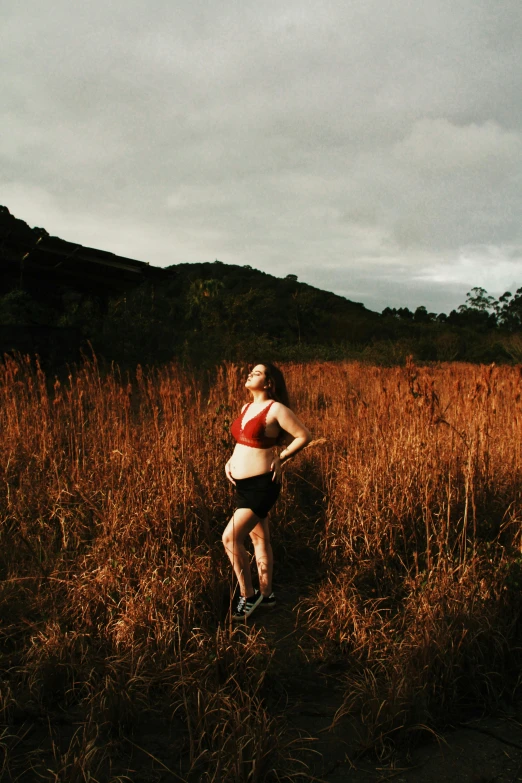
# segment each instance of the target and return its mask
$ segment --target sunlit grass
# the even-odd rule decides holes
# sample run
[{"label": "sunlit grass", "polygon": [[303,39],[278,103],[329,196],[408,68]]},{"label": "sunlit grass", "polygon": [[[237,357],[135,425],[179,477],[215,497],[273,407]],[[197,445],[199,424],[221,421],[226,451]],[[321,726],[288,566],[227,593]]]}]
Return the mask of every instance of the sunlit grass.
[{"label": "sunlit grass", "polygon": [[[34,362],[7,358],[0,367],[1,536],[0,575],[2,674],[0,718],[6,728],[51,710],[80,711],[83,728],[63,747],[56,742],[50,723],[48,748],[22,761],[15,741],[3,738],[5,770],[13,777],[51,765],[56,780],[117,780],[124,774],[115,763],[139,722],[158,714],[176,731],[171,757],[177,759],[173,773],[186,780],[244,781],[281,780],[300,773],[280,716],[271,714],[264,687],[273,652],[260,631],[234,632],[225,617],[234,584],[219,540],[233,500],[222,469],[231,448],[228,428],[243,399],[243,369],[228,364],[209,374],[190,372],[175,365],[123,377],[116,368],[101,372],[93,359],[59,380],[47,379]],[[309,549],[320,572],[304,588],[298,616],[317,640],[311,655],[342,663],[346,694],[336,719],[351,714],[363,722],[362,745],[383,751],[401,732],[437,725],[455,715],[514,695],[520,663],[520,589],[522,585],[521,480],[522,409],[519,368],[454,365],[385,369],[356,364],[294,364],[283,368],[299,414],[317,437],[327,439],[288,465],[286,489],[272,517],[281,591]]]}]

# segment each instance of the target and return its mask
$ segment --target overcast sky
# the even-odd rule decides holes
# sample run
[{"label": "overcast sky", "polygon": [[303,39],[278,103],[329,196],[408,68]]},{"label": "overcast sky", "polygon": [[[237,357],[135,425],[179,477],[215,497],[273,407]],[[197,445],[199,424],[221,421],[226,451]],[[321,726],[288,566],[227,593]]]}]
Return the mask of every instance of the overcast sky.
[{"label": "overcast sky", "polygon": [[380,311],[386,306],[425,306],[432,312],[447,312],[462,303],[472,286],[482,286],[495,296],[522,285],[522,0],[350,0],[285,0],[205,2],[201,0],[51,0],[3,0],[0,10],[0,200],[13,214],[62,238],[164,266],[181,262],[210,261],[250,265],[279,276],[289,274]]}]

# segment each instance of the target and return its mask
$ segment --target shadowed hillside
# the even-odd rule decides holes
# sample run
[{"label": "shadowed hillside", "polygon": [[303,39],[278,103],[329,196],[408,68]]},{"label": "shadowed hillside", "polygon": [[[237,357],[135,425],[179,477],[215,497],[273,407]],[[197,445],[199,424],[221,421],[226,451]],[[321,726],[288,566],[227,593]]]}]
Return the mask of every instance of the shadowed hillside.
[{"label": "shadowed hillside", "polygon": [[30,345],[29,327],[40,327],[43,335],[50,329],[74,330],[106,357],[132,361],[168,360],[176,356],[203,359],[218,350],[232,358],[249,351],[251,342],[272,351],[304,350],[304,346],[335,345],[345,341],[367,343],[378,335],[379,316],[360,304],[300,282],[294,274],[281,279],[247,266],[226,265],[220,262],[173,265],[165,269],[52,237],[43,229],[30,227],[4,207],[0,209],[0,243],[2,270],[0,324],[11,328],[3,331],[3,350]]},{"label": "shadowed hillside", "polygon": [[355,359],[376,364],[402,364],[409,355],[420,361],[462,361],[507,363],[522,361],[522,288],[513,295],[507,291],[497,302],[482,289],[472,289],[466,303],[448,315],[430,313],[421,305],[413,312],[406,308],[386,308],[381,315],[366,309],[362,304],[298,281],[296,274],[280,278],[249,267],[220,263],[182,263],[163,268],[52,237],[42,228],[32,228],[0,206],[0,352],[38,353],[49,366],[77,359],[81,349],[91,345],[99,357],[128,366],[179,361],[208,365],[220,360],[249,361],[262,355],[281,361],[336,360]]}]

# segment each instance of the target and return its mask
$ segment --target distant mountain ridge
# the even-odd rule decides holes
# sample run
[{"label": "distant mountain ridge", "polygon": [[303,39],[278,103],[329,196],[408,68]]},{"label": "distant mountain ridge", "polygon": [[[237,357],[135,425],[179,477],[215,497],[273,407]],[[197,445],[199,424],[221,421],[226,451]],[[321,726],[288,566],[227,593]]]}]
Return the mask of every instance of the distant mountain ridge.
[{"label": "distant mountain ridge", "polygon": [[306,344],[334,345],[345,339],[365,344],[377,335],[381,317],[356,302],[298,281],[296,274],[279,278],[246,265],[240,266],[220,262],[180,263],[164,268],[50,236],[44,228],[32,228],[0,206],[0,326],[4,339],[0,339],[0,351],[16,349],[32,352],[48,352],[48,345],[65,341],[69,349],[79,335],[103,355],[115,360],[164,361],[182,354],[198,360],[204,355],[234,358],[264,346],[265,353],[280,355],[282,346],[291,347],[294,354],[304,351]]},{"label": "distant mountain ridge", "polygon": [[[117,255],[110,252],[73,243],[48,234],[44,228],[30,228],[26,222],[12,215],[6,206],[0,206],[0,260],[2,264],[2,292],[17,286],[31,288],[36,284],[45,288],[58,283],[97,295],[103,294],[99,287],[104,285],[106,294],[116,294],[145,281],[162,282],[178,277],[180,273],[193,279],[201,275],[210,275],[212,279],[224,279],[227,269],[233,269],[251,283],[259,276],[259,280],[268,278],[275,281],[283,279],[250,267],[213,262],[178,263],[165,268],[153,266],[145,262]],[[370,313],[362,304],[298,281],[296,276],[290,274],[286,279],[291,280],[300,288],[319,291],[327,297],[331,306],[336,302],[337,308],[346,306]]]},{"label": "distant mountain ridge", "polygon": [[354,359],[382,364],[398,364],[411,355],[420,361],[444,361],[501,362],[522,360],[522,287],[495,300],[482,289],[471,289],[467,303],[448,315],[430,313],[421,305],[413,313],[407,308],[386,308],[382,314],[372,312],[362,304],[298,281],[296,274],[279,278],[251,267],[215,262],[180,263],[164,268],[50,236],[44,228],[32,228],[9,212],[8,208],[0,206],[0,354],[15,350],[47,357],[50,365],[71,361],[88,342],[100,357],[126,365],[180,360],[212,366],[221,361],[249,361],[263,356],[278,361],[337,360]]}]

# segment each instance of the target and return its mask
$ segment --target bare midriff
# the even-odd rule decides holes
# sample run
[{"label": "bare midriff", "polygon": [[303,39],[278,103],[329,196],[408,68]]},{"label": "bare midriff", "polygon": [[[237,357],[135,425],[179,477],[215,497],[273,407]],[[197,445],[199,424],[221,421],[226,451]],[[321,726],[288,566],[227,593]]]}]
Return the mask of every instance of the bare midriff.
[{"label": "bare midriff", "polygon": [[269,472],[275,455],[275,448],[270,448],[264,449],[254,448],[240,444],[236,444],[229,463],[232,476],[239,479],[245,478]]}]

